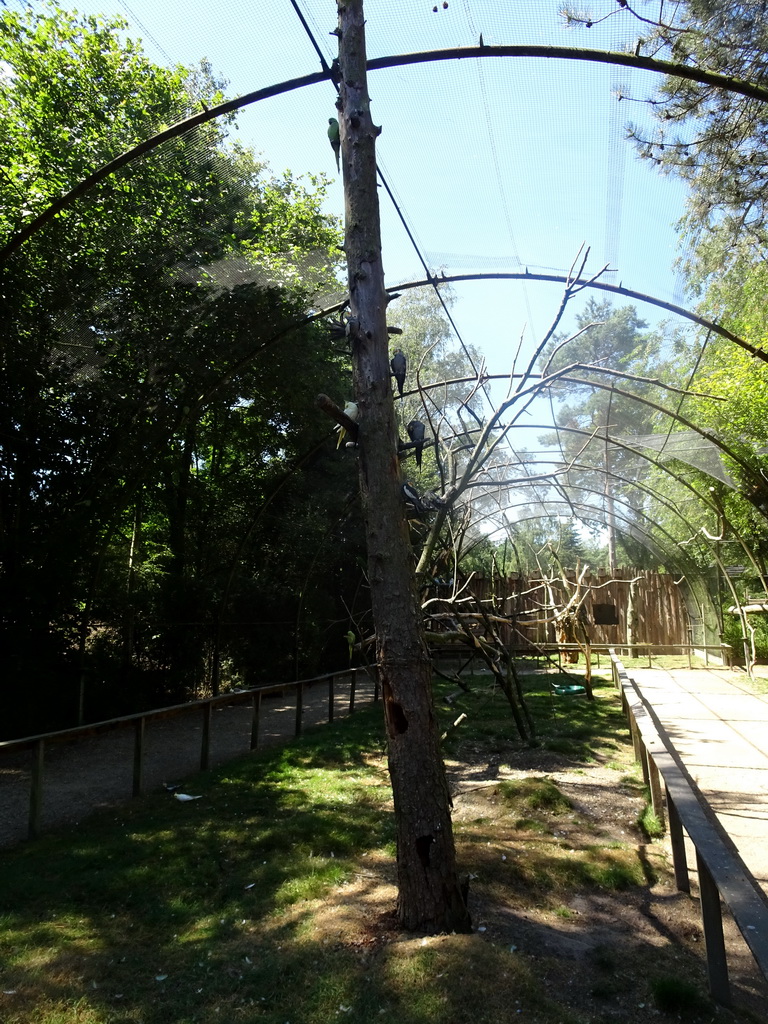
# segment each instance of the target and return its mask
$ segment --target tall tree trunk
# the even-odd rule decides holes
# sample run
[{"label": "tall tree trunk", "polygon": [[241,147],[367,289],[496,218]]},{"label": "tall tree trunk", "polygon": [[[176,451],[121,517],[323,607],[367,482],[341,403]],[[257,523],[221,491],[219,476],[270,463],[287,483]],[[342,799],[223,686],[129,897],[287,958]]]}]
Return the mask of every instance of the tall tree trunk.
[{"label": "tall tree trunk", "polygon": [[367,542],[369,578],[388,741],[388,753],[397,827],[398,915],[402,927],[433,932],[470,930],[471,923],[458,879],[450,811],[450,797],[439,747],[439,731],[432,704],[431,663],[423,635],[404,506],[397,448],[397,431],[391,386],[376,174],[375,139],[380,130],[372,124],[367,87],[363,0],[337,0],[340,73],[339,116],[345,192],[345,233],[351,317],[350,328],[355,399],[359,409],[359,471]]}]

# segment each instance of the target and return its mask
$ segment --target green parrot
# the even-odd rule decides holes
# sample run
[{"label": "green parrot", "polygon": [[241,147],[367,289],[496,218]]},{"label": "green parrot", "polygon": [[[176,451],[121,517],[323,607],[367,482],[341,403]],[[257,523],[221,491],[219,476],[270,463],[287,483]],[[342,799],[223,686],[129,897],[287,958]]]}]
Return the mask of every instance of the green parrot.
[{"label": "green parrot", "polygon": [[327,132],[330,143],[334,151],[338,173],[340,170],[340,130],[338,120],[332,117],[329,120],[329,126]]},{"label": "green parrot", "polygon": [[353,631],[349,630],[345,635],[347,641],[349,653],[349,661],[351,665],[352,659],[354,646],[356,642],[356,636]]}]

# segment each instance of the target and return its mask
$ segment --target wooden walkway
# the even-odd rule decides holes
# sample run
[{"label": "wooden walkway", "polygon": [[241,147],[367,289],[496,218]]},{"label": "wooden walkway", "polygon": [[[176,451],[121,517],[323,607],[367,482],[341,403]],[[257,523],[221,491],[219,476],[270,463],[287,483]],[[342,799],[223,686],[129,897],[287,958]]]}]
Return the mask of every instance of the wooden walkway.
[{"label": "wooden walkway", "polygon": [[688,670],[633,669],[629,673],[660,722],[685,772],[701,793],[718,822],[733,844],[747,869],[768,898],[768,696],[756,694],[746,686],[744,676],[724,669]]}]

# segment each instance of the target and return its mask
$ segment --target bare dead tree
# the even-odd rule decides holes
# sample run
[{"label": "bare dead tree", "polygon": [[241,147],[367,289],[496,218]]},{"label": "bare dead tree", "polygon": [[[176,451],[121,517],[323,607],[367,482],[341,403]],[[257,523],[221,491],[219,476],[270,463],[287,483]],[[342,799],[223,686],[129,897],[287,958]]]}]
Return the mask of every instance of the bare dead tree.
[{"label": "bare dead tree", "polygon": [[[397,430],[390,376],[386,314],[387,301],[382,263],[375,148],[380,129],[373,124],[367,87],[363,0],[338,0],[339,80],[338,114],[345,196],[345,249],[348,263],[349,313],[343,328],[351,349],[358,436],[358,464],[368,556],[368,575],[376,637],[377,656],[388,741],[388,763],[393,792],[397,835],[398,915],[402,927],[433,932],[469,932],[471,921],[457,870],[450,811],[450,796],[440,751],[440,737],[431,697],[431,661],[424,637],[414,578],[397,451]],[[329,410],[341,425],[337,411]]]}]

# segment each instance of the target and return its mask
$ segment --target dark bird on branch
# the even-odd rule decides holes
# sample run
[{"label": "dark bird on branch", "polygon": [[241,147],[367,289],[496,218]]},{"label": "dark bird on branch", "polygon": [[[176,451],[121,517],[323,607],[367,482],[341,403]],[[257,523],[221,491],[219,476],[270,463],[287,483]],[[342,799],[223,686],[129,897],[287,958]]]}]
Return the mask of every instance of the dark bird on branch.
[{"label": "dark bird on branch", "polygon": [[406,481],[402,487],[403,496],[407,507],[407,511],[415,513],[417,515],[421,515],[429,511],[429,508],[423,503],[416,490]]},{"label": "dark bird on branch", "polygon": [[396,348],[390,363],[392,373],[397,383],[399,396],[402,396],[405,382],[407,367],[407,362],[406,357],[400,348]]},{"label": "dark bird on branch", "polygon": [[421,468],[422,460],[422,454],[424,445],[425,431],[425,426],[421,421],[413,420],[407,424],[406,430],[411,441],[415,446],[416,465]]},{"label": "dark bird on branch", "polygon": [[421,500],[423,504],[428,508],[434,510],[438,510],[446,508],[449,506],[449,502],[442,498],[430,490],[423,493]]}]

